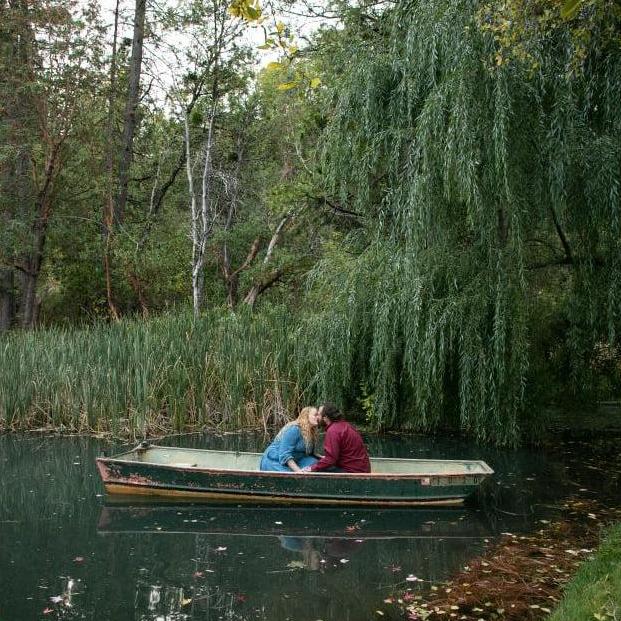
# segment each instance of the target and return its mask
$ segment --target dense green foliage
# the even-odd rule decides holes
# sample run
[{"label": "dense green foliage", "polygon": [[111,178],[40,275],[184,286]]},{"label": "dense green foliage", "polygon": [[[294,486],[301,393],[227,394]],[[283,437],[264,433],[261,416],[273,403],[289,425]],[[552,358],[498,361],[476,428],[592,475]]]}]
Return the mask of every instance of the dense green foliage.
[{"label": "dense green foliage", "polygon": [[[575,380],[581,380],[596,343],[614,343],[620,326],[619,191],[621,164],[621,120],[617,96],[621,83],[621,57],[618,42],[601,45],[596,32],[581,71],[574,71],[566,31],[532,43],[540,69],[515,61],[496,66],[494,39],[478,25],[477,1],[448,2],[405,2],[382,20],[383,35],[358,47],[339,88],[325,146],[327,183],[342,205],[359,213],[368,223],[363,240],[358,233],[347,240],[356,258],[332,271],[328,265],[317,275],[327,289],[337,292],[329,305],[338,309],[341,319],[340,333],[348,336],[336,355],[342,366],[361,375],[344,374],[344,387],[360,377],[374,392],[374,415],[378,423],[432,426],[451,411],[445,395],[457,400],[460,426],[483,438],[512,443],[535,385],[542,381],[538,345],[545,327],[541,320],[550,296],[558,307],[552,321],[564,323],[566,355]],[[331,321],[326,321],[327,342],[332,342]]]},{"label": "dense green foliage", "polygon": [[[49,133],[22,119],[13,107],[0,110],[0,132],[9,141],[0,154],[0,329],[38,324],[56,327],[47,333],[3,335],[0,364],[15,371],[0,379],[0,413],[10,422],[38,419],[101,429],[113,425],[169,427],[223,421],[231,425],[271,421],[305,401],[329,398],[360,413],[376,428],[459,429],[481,440],[511,445],[543,424],[542,408],[553,401],[618,397],[621,387],[618,334],[621,327],[620,179],[621,173],[621,80],[620,11],[615,0],[584,0],[567,9],[565,2],[446,0],[325,4],[335,21],[314,32],[310,46],[299,49],[290,28],[275,19],[266,26],[266,47],[286,56],[260,70],[253,65],[253,51],[241,42],[240,16],[252,23],[263,9],[257,3],[193,0],[149,12],[148,58],[171,56],[163,41],[182,32],[192,44],[174,53],[175,65],[147,65],[150,74],[163,73],[156,95],[143,86],[127,206],[122,224],[111,228],[107,243],[102,242],[102,217],[111,186],[105,145],[119,146],[130,51],[124,42],[110,58],[96,45],[80,81],[53,82],[50,72],[25,70],[48,49],[41,44],[27,49],[14,44],[48,24],[67,48],[82,49],[103,27],[94,5],[77,20],[78,5],[69,0],[47,0],[28,29],[28,3],[5,0],[0,91],[22,93],[34,88],[41,103],[48,94],[61,117],[78,100],[77,114],[63,117],[68,129],[45,202],[38,201],[23,170],[18,187],[11,182],[22,158],[50,152]],[[193,195],[205,208],[206,252],[199,279],[205,316],[193,324],[184,312],[197,286],[191,276],[197,246],[189,216]],[[61,77],[81,60],[60,54]],[[96,322],[116,315],[135,317],[112,327]],[[106,112],[112,121],[110,141],[102,134]],[[95,323],[91,332],[55,328]],[[217,23],[230,35],[224,48]],[[107,70],[117,62],[118,78]]]}]

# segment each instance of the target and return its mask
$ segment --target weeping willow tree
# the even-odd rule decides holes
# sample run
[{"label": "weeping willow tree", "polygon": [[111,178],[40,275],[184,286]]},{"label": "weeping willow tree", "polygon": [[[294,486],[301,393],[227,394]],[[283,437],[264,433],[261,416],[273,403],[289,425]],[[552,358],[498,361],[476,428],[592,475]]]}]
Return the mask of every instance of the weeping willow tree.
[{"label": "weeping willow tree", "polygon": [[324,313],[317,318],[318,349],[325,354],[317,379],[319,393],[345,401],[362,398],[376,427],[400,426],[427,430],[447,423],[480,439],[509,445],[537,421],[535,404],[543,379],[542,370],[555,353],[539,344],[549,314],[554,316],[575,387],[597,346],[615,347],[621,322],[621,267],[619,186],[621,173],[621,68],[619,11],[598,10],[616,2],[587,2],[571,19],[590,19],[588,36],[576,35],[575,21],[562,19],[562,3],[548,3],[559,19],[537,31],[525,17],[519,39],[506,35],[511,22],[477,0],[414,0],[400,3],[374,26],[375,35],[354,51],[335,95],[335,110],[326,133],[324,170],[327,186],[340,206],[359,214],[364,226],[346,239],[346,254],[325,261],[316,272],[315,286],[329,294]]}]

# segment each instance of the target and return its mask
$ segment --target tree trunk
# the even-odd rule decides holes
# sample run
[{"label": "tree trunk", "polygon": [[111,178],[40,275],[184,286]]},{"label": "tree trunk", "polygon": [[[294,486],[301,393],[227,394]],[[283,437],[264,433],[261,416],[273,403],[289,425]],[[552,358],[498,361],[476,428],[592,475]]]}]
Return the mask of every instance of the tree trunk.
[{"label": "tree trunk", "polygon": [[0,333],[10,330],[13,324],[15,308],[14,283],[14,273],[12,269],[8,268],[4,268],[0,270]]},{"label": "tree trunk", "polygon": [[146,8],[146,0],[135,0],[135,6],[131,62],[130,65],[128,90],[124,118],[124,124],[121,159],[119,164],[118,191],[114,214],[114,224],[117,225],[123,222],[128,193],[129,175],[133,152],[133,141],[137,123],[137,111],[140,93],[140,81],[142,65],[144,35]]},{"label": "tree trunk", "polygon": [[234,175],[234,183],[232,195],[230,196],[229,207],[224,228],[225,234],[225,238],[222,247],[222,260],[223,270],[227,292],[227,304],[230,309],[236,308],[238,298],[239,270],[232,271],[231,257],[228,247],[226,236],[232,225],[236,214],[240,180],[240,173],[243,156],[243,146],[242,133],[240,132],[237,139],[237,157]]},{"label": "tree trunk", "polygon": [[[44,192],[46,192],[37,206],[37,215],[33,229],[33,240],[30,254],[24,259],[23,286],[20,314],[22,327],[26,329],[33,329],[37,324],[40,301],[37,295],[37,287],[43,262],[50,208],[47,183]],[[49,175],[53,175],[53,169],[49,169]]]},{"label": "tree trunk", "polygon": [[114,110],[116,98],[117,52],[119,9],[119,0],[117,0],[115,5],[112,50],[109,81],[108,110],[106,125],[106,150],[105,167],[107,179],[107,194],[103,212],[103,262],[107,303],[111,319],[118,320],[119,316],[113,293],[111,270],[112,259],[111,254],[111,238],[113,234],[113,226],[115,209],[114,204],[114,126]]},{"label": "tree trunk", "polygon": [[249,252],[243,264],[232,272],[230,256],[226,244],[224,244],[222,254],[222,268],[227,289],[227,301],[229,308],[233,309],[237,305],[238,297],[239,274],[250,266],[256,257],[258,253],[260,245],[260,238],[257,237],[253,242]]},{"label": "tree trunk", "polygon": [[[30,67],[34,56],[33,46],[34,36],[28,3],[23,0],[10,0],[1,4],[4,13],[0,18],[0,123],[5,131],[3,138],[6,144],[8,157],[0,158],[0,226],[10,228],[13,221],[28,222],[31,216],[31,208],[35,199],[32,164],[32,142],[38,130],[36,119],[36,103],[28,86],[31,79]],[[17,256],[6,257],[8,265],[0,266],[0,332],[8,330],[15,324],[20,279],[16,278],[16,269],[10,263],[17,264]]]},{"label": "tree trunk", "polygon": [[[282,275],[283,271],[279,269],[267,278],[254,283],[244,299],[244,303],[253,308],[259,295],[276,283]],[[270,261],[276,246],[281,237],[283,229],[287,223],[294,215],[290,212],[286,214],[278,225],[270,241],[263,264],[265,267]]]},{"label": "tree trunk", "polygon": [[211,198],[212,154],[215,110],[212,110],[205,149],[205,159],[203,168],[201,206],[200,212],[196,216],[200,221],[198,234],[196,238],[196,245],[194,255],[195,260],[192,271],[192,277],[194,308],[194,313],[197,317],[203,302],[204,276],[203,272],[208,239],[212,229]]},{"label": "tree trunk", "polygon": [[284,272],[282,269],[278,269],[260,282],[254,284],[249,291],[244,299],[244,303],[253,308],[259,295],[260,295],[279,281]]}]

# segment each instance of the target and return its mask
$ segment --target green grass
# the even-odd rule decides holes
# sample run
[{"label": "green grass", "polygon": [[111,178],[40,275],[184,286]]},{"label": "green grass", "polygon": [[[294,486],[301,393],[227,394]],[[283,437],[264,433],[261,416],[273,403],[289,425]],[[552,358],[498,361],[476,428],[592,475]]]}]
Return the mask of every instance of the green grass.
[{"label": "green grass", "polygon": [[621,523],[607,530],[603,543],[598,550],[594,559],[584,564],[566,588],[565,595],[559,606],[548,619],[548,621],[615,621],[621,619]]}]

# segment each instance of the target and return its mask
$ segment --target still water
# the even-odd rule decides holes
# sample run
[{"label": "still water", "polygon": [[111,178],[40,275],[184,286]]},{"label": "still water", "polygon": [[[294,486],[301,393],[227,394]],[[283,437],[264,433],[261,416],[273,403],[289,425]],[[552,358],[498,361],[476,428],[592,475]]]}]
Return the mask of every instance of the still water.
[{"label": "still water", "polygon": [[[572,451],[551,456],[535,450],[499,451],[446,439],[368,437],[371,454],[381,456],[485,459],[497,473],[470,506],[456,509],[400,509],[386,510],[195,505],[111,504],[107,502],[93,461],[104,449],[108,454],[125,449],[95,439],[30,436],[1,436],[0,445],[0,621],[40,619],[86,619],[96,621],[180,620],[350,621],[378,620],[385,598],[397,589],[418,588],[447,578],[502,532],[527,532],[555,513],[560,499],[571,492],[591,493],[575,482],[568,465]],[[245,434],[221,436],[187,436],[164,442],[169,445],[238,450],[261,450],[265,439]]]}]

